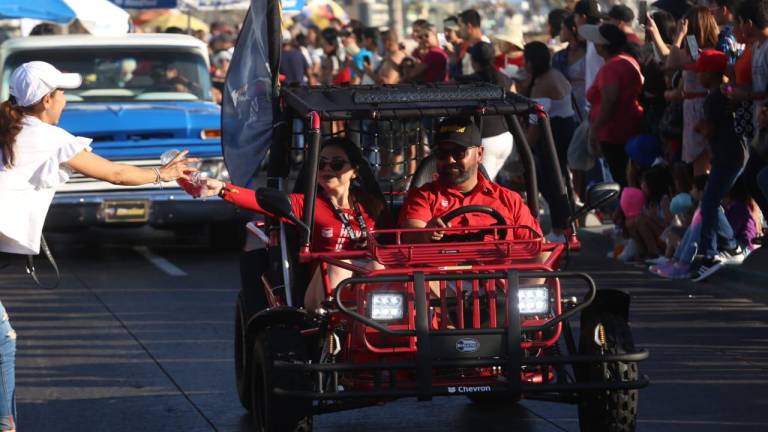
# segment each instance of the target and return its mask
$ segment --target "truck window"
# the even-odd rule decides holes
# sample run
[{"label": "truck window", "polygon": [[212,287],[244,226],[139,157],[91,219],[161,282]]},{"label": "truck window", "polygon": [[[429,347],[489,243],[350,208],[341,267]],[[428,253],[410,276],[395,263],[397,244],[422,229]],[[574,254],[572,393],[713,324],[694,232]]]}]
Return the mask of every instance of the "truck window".
[{"label": "truck window", "polygon": [[11,56],[5,64],[4,76],[9,76],[15,67],[28,61],[41,60],[49,62],[63,72],[76,72],[82,75],[83,83],[81,87],[67,92],[69,102],[181,101],[200,100],[212,100],[210,78],[205,61],[199,54],[192,52],[144,49],[145,50],[102,48],[96,49],[82,48],[70,50],[60,50],[19,52]]}]

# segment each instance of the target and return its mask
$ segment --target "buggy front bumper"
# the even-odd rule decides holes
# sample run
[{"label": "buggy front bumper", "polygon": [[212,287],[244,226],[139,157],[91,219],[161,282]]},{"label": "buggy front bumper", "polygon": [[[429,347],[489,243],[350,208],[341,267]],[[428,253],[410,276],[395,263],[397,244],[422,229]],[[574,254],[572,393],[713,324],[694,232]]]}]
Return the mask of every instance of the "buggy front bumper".
[{"label": "buggy front bumper", "polygon": [[[318,400],[337,400],[355,398],[417,397],[421,400],[429,400],[435,396],[480,393],[504,393],[522,395],[553,393],[567,396],[587,391],[640,389],[649,385],[648,377],[642,376],[635,380],[586,382],[570,380],[561,375],[553,382],[548,381],[548,372],[543,372],[541,382],[532,383],[520,378],[522,371],[534,368],[547,371],[550,367],[561,370],[566,365],[578,366],[619,362],[634,363],[647,359],[650,353],[646,350],[616,354],[527,356],[521,345],[523,333],[550,329],[588,307],[596,297],[596,284],[587,274],[576,272],[546,272],[546,278],[575,278],[585,281],[589,290],[583,302],[539,325],[521,327],[517,293],[520,279],[542,277],[542,272],[507,271],[480,274],[440,274],[430,275],[419,272],[407,275],[350,278],[339,284],[334,293],[338,310],[352,318],[389,335],[417,338],[415,361],[398,363],[372,363],[352,364],[336,363],[310,364],[275,361],[274,368],[279,371],[311,375],[315,382],[323,382],[324,377],[353,372],[362,372],[373,376],[372,387],[364,390],[339,390],[340,386],[334,386],[332,391],[312,391],[275,388],[275,394],[290,397],[312,398]],[[426,288],[426,283],[433,280],[459,280],[468,278],[481,279],[506,279],[507,286],[506,311],[509,323],[506,327],[430,330]],[[341,289],[353,283],[412,282],[415,295],[415,330],[394,330],[345,306],[338,295]],[[435,381],[435,371],[465,370],[478,368],[497,368],[504,373],[480,379],[455,379],[445,386],[444,380]],[[492,347],[469,353],[457,352],[456,346],[466,337],[472,337],[480,347]],[[396,371],[415,371],[415,381],[398,382]]]},{"label": "buggy front bumper", "polygon": [[[427,400],[437,396],[465,396],[469,394],[486,394],[501,393],[530,395],[552,393],[563,394],[605,390],[629,390],[647,387],[650,381],[647,376],[642,376],[638,380],[617,382],[546,382],[534,384],[520,382],[519,378],[511,381],[506,379],[493,382],[489,379],[485,382],[467,382],[465,386],[458,382],[447,385],[433,385],[427,389],[412,387],[398,387],[395,371],[406,370],[413,371],[417,369],[417,363],[321,364],[306,364],[294,363],[277,360],[273,363],[276,370],[301,374],[311,374],[321,378],[330,374],[370,371],[374,374],[374,388],[363,390],[339,390],[326,392],[294,390],[277,387],[273,390],[276,395],[288,397],[307,398],[318,400],[345,400],[359,398],[388,398],[417,397],[421,400]],[[524,366],[561,365],[566,364],[612,362],[637,362],[647,359],[649,355],[647,349],[619,355],[591,356],[578,355],[570,356],[524,358],[520,363]],[[503,359],[455,359],[451,360],[436,360],[431,363],[434,370],[478,368],[502,366],[507,362]]]}]

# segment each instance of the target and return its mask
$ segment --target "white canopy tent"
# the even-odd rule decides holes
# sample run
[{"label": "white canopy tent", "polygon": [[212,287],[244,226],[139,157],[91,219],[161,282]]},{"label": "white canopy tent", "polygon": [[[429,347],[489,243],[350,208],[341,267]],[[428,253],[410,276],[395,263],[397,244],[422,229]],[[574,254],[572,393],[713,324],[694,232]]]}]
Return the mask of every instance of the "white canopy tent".
[{"label": "white canopy tent", "polygon": [[64,0],[71,9],[75,12],[76,18],[89,33],[95,35],[103,36],[127,34],[129,30],[130,15],[124,10],[107,0]]}]

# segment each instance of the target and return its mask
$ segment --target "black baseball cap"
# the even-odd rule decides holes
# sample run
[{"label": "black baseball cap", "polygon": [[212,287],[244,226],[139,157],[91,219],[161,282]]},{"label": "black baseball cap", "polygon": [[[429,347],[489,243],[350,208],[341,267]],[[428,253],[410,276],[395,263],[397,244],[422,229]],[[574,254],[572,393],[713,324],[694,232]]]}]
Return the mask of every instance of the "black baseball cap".
[{"label": "black baseball cap", "polygon": [[615,4],[610,10],[608,16],[613,19],[627,23],[632,23],[635,17],[635,15],[631,8],[625,5],[621,4]]},{"label": "black baseball cap", "polygon": [[435,142],[438,146],[441,143],[453,143],[467,148],[481,145],[481,134],[480,130],[471,118],[466,118],[452,117],[444,120],[438,125],[435,137]]},{"label": "black baseball cap", "polygon": [[676,20],[680,20],[681,18],[685,16],[688,11],[692,6],[687,0],[660,0],[651,4],[652,7],[666,11],[670,13]]},{"label": "black baseball cap", "polygon": [[598,20],[602,19],[602,15],[599,4],[597,0],[580,0],[574,7],[574,13],[583,15],[587,16],[590,20]]}]

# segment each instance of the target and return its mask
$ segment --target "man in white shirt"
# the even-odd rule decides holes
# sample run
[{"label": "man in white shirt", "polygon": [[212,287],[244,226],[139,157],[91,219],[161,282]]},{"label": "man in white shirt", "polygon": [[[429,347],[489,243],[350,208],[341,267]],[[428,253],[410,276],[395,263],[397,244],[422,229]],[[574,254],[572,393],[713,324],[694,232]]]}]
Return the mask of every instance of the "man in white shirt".
[{"label": "man in white shirt", "polygon": [[[599,4],[596,0],[581,0],[576,5],[574,9],[574,22],[579,27],[586,24],[591,24],[596,25],[600,24],[602,17]],[[587,47],[585,61],[585,89],[589,89],[591,86],[597,73],[604,63],[604,59],[598,55],[593,42],[587,42]]]},{"label": "man in white shirt", "polygon": [[[482,42],[491,43],[490,39],[484,35],[481,26],[481,17],[478,11],[471,9],[467,9],[459,14],[459,37],[468,43],[469,51],[476,44]],[[471,60],[469,55],[465,55],[462,60],[462,72],[464,76],[471,75],[474,71],[471,65]]]}]

